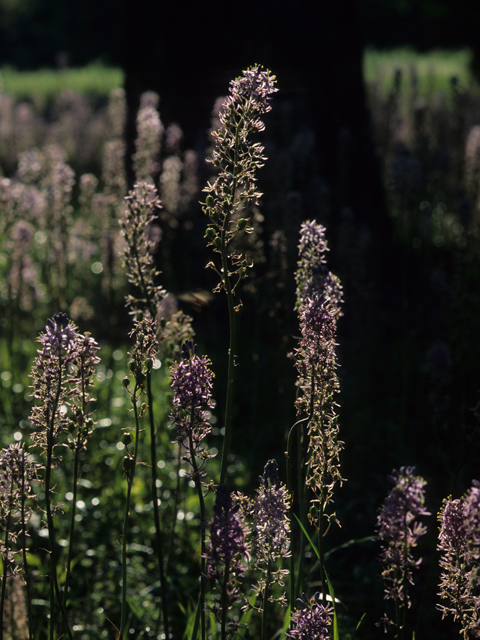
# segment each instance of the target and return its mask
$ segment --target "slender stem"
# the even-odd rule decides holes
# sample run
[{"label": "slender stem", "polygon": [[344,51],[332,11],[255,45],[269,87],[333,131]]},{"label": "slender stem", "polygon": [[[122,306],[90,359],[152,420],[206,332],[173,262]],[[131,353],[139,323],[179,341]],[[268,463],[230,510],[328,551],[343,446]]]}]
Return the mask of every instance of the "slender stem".
[{"label": "slender stem", "polygon": [[287,441],[287,490],[290,497],[290,507],[289,511],[290,523],[290,550],[291,554],[290,559],[290,604],[292,611],[295,600],[295,565],[294,542],[293,523],[294,503],[294,495],[292,473],[292,461],[293,455],[292,451],[293,445],[293,436],[295,427],[309,419],[307,418],[303,418],[295,423],[289,430]]},{"label": "slender stem", "polygon": [[131,398],[134,411],[135,423],[135,440],[133,460],[133,468],[126,470],[127,480],[127,493],[125,507],[123,527],[122,554],[122,595],[121,622],[119,636],[120,640],[124,638],[126,626],[127,600],[127,540],[128,518],[130,510],[131,493],[135,471],[136,462],[138,450],[138,444],[140,428],[137,402],[141,392],[138,384],[136,381],[134,391]]},{"label": "slender stem", "polygon": [[267,565],[267,570],[265,582],[265,587],[263,600],[262,623],[262,640],[267,640],[268,616],[267,612],[268,606],[268,594],[270,582],[271,568],[271,563],[270,552]]},{"label": "slender stem", "polygon": [[[65,580],[63,590],[63,605],[66,609],[68,592],[68,586],[71,570],[71,560],[73,553],[73,543],[75,523],[76,505],[77,501],[78,483],[78,476],[79,456],[80,444],[81,426],[79,426],[74,451],[74,468],[73,491],[72,505],[69,532],[69,545],[67,554]],[[60,636],[61,634],[62,627],[60,628]]]},{"label": "slender stem", "polygon": [[[9,533],[11,517],[11,494],[10,492],[9,503],[9,508],[5,528],[5,554],[3,557],[3,576],[1,593],[0,604],[0,640],[3,640],[3,636],[4,624],[3,625],[5,603],[7,575],[9,566],[8,551],[9,537]],[[13,480],[11,486],[11,493],[13,489]]]},{"label": "slender stem", "polygon": [[318,520],[318,548],[320,559],[320,573],[322,593],[322,600],[323,606],[326,606],[327,596],[326,580],[325,576],[324,563],[323,533],[322,528],[324,511],[323,506],[323,500],[320,505]]},{"label": "slender stem", "polygon": [[[192,432],[190,428],[189,437],[189,447],[190,459],[193,469],[193,478],[199,498],[201,521],[201,565],[200,588],[200,610],[201,620],[202,640],[206,640],[206,627],[205,604],[206,579],[205,576],[205,556],[206,548],[205,539],[206,517],[205,504],[199,470],[195,456]],[[192,410],[192,422],[193,420],[193,408]]]},{"label": "slender stem", "polygon": [[230,280],[228,273],[228,266],[225,243],[225,226],[222,232],[222,252],[223,278],[227,299],[229,318],[229,331],[230,335],[228,355],[227,388],[224,429],[224,441],[223,445],[220,484],[226,484],[227,467],[232,435],[231,430],[231,421],[233,404],[235,343],[235,313],[232,290]]},{"label": "slender stem", "polygon": [[240,125],[237,123],[235,135],[234,156],[232,175],[233,179],[231,191],[232,202],[224,217],[221,234],[222,281],[226,292],[229,318],[229,330],[230,334],[228,355],[227,388],[224,429],[224,439],[222,457],[220,480],[220,484],[226,484],[227,468],[232,436],[231,429],[231,423],[233,403],[235,354],[235,311],[233,297],[233,292],[230,280],[228,265],[227,246],[226,242],[228,226],[234,209],[234,202],[237,185],[237,169],[239,161],[239,137]]},{"label": "slender stem", "polygon": [[153,410],[153,398],[151,382],[151,373],[147,372],[147,392],[149,409],[150,437],[151,461],[151,482],[152,486],[151,490],[153,503],[158,559],[160,585],[161,589],[162,609],[165,639],[169,640],[168,611],[166,593],[166,584],[164,568],[164,544],[163,535],[160,523],[157,489],[156,483],[157,479],[156,438]]},{"label": "slender stem", "polygon": [[25,451],[23,451],[24,461],[22,472],[21,508],[21,520],[22,542],[22,554],[25,577],[27,601],[28,627],[29,640],[33,640],[32,623],[32,609],[30,585],[30,580],[31,580],[27,555],[26,527],[25,516],[25,472],[26,456]]},{"label": "slender stem", "polygon": [[221,604],[222,613],[221,624],[221,640],[226,640],[227,636],[227,623],[228,601],[228,588],[229,578],[230,560],[227,558],[224,573],[224,577],[222,585]]},{"label": "slender stem", "polygon": [[55,533],[50,496],[51,488],[51,473],[54,439],[55,416],[60,397],[62,382],[62,362],[60,357],[59,364],[59,375],[56,395],[48,422],[47,437],[47,459],[45,477],[45,489],[46,511],[50,553],[50,579],[51,583],[50,596],[50,637],[53,640],[54,616],[54,599],[53,595],[55,595],[60,609],[63,622],[67,631],[68,637],[73,640],[66,613],[62,600],[57,578],[56,563],[55,540]]}]

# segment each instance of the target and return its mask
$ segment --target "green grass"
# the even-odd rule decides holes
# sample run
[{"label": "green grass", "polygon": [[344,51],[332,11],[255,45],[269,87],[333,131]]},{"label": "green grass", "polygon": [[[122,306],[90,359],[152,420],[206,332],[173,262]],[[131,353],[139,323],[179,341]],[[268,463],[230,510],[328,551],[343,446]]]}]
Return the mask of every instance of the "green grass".
[{"label": "green grass", "polygon": [[13,95],[17,98],[34,97],[41,100],[47,100],[66,89],[71,89],[78,93],[96,96],[106,96],[113,89],[123,86],[123,71],[118,68],[107,67],[99,63],[92,63],[85,67],[61,70],[51,69],[42,69],[35,71],[18,71],[10,67],[5,67],[0,70],[1,87],[4,92]]},{"label": "green grass", "polygon": [[420,95],[425,97],[436,91],[449,92],[453,75],[458,78],[459,86],[464,88],[475,84],[469,68],[471,53],[468,49],[454,50],[434,50],[423,53],[419,53],[409,48],[399,48],[390,50],[377,50],[369,49],[365,51],[363,63],[364,75],[367,85],[377,81],[383,91],[388,92],[392,87],[395,70],[401,69],[405,84],[411,84],[412,71],[415,70],[418,80],[418,90]]}]

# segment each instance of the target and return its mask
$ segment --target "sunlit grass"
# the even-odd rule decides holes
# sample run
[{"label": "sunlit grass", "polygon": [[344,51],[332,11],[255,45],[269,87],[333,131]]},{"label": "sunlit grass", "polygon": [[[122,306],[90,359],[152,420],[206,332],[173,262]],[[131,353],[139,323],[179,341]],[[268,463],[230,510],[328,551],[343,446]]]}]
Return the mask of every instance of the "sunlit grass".
[{"label": "sunlit grass", "polygon": [[459,87],[464,88],[476,84],[470,70],[471,51],[467,49],[455,50],[434,50],[424,53],[420,53],[408,48],[399,48],[390,50],[377,50],[369,49],[365,51],[363,62],[364,76],[367,84],[377,83],[382,92],[389,92],[392,87],[396,70],[401,70],[403,84],[412,86],[412,80],[416,78],[419,95],[426,97],[437,91],[449,92],[451,88],[451,81],[453,77],[457,78]]},{"label": "sunlit grass", "polygon": [[97,96],[107,96],[112,89],[123,86],[123,71],[119,68],[107,67],[99,63],[93,63],[82,68],[74,68],[61,70],[53,69],[42,69],[35,71],[18,71],[10,67],[5,67],[0,70],[1,90],[18,98],[34,97],[40,100],[47,100],[53,96],[67,89],[71,89],[78,93]]}]

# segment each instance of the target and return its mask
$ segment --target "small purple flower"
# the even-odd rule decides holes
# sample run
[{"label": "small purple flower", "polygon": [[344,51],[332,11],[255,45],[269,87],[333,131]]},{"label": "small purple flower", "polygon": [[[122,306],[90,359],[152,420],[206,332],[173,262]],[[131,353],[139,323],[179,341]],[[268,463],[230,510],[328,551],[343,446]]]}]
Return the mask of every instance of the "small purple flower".
[{"label": "small purple flower", "polygon": [[279,90],[274,86],[276,81],[275,76],[271,75],[268,70],[263,70],[262,66],[256,65],[243,71],[241,76],[230,82],[230,95],[227,99],[227,104],[230,100],[234,104],[246,101],[256,108],[259,114],[263,114],[269,112],[271,108],[269,101],[272,94]]},{"label": "small purple flower", "polygon": [[269,558],[274,560],[280,557],[289,557],[289,535],[290,527],[288,518],[289,498],[286,488],[280,481],[278,473],[278,466],[275,460],[270,460],[265,466],[264,474],[259,477],[260,486],[253,504],[253,514],[256,555],[257,562],[261,560],[268,562]]},{"label": "small purple flower", "polygon": [[[426,527],[418,521],[418,517],[430,515],[424,506],[424,488],[426,483],[424,479],[415,474],[415,467],[402,467],[399,471],[394,470],[390,479],[395,485],[387,497],[377,519],[377,529],[382,546],[381,559],[383,566],[382,576],[384,583],[385,598],[394,600],[400,609],[404,610],[410,606],[410,600],[408,592],[408,584],[414,584],[412,570],[420,566],[421,558],[415,559],[412,554],[412,550],[417,544],[419,538],[426,533]],[[399,628],[404,623],[397,619],[396,623]]]},{"label": "small purple flower", "polygon": [[170,417],[173,423],[177,428],[177,442],[183,445],[190,454],[183,459],[191,463],[194,457],[198,457],[204,461],[210,456],[201,445],[201,441],[211,432],[211,426],[209,422],[210,412],[214,407],[215,403],[212,397],[212,388],[214,375],[209,367],[211,363],[207,357],[197,355],[198,347],[190,341],[186,341],[182,348],[182,360],[171,367],[171,386],[174,394],[173,399],[173,409]]},{"label": "small purple flower", "polygon": [[207,553],[207,576],[211,579],[217,579],[228,563],[230,574],[238,576],[244,573],[247,567],[246,563],[249,558],[248,548],[246,538],[246,525],[238,503],[232,507],[232,498],[228,485],[220,485],[217,489],[215,504],[213,508],[214,516],[210,525],[210,542]]},{"label": "small purple flower", "polygon": [[438,515],[440,526],[438,550],[441,554],[439,563],[442,570],[440,582],[440,590],[439,594],[442,600],[449,600],[447,605],[437,605],[438,610],[442,611],[442,619],[447,615],[452,615],[455,620],[459,620],[464,627],[468,625],[468,611],[470,607],[469,580],[466,558],[468,547],[465,507],[464,501],[460,499],[454,500],[450,497],[444,501],[443,506]]},{"label": "small purple flower", "polygon": [[316,593],[310,602],[304,592],[301,598],[297,599],[298,608],[291,614],[291,629],[285,635],[296,640],[328,640],[329,637],[328,628],[330,626],[333,613],[333,609],[329,606],[323,606],[321,603],[321,594]]},{"label": "small purple flower", "polygon": [[297,287],[297,306],[299,307],[315,297],[322,297],[330,308],[336,320],[341,315],[342,289],[339,279],[327,269],[325,253],[329,250],[325,237],[326,228],[314,221],[306,221],[301,225],[298,249],[299,258],[295,276]]}]

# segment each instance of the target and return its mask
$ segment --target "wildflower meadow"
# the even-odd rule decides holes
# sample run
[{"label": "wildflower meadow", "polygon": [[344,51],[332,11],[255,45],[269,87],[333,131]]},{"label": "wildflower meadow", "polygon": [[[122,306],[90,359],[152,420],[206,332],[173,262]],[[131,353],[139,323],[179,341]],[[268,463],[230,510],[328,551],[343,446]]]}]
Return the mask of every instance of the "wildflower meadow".
[{"label": "wildflower meadow", "polygon": [[[372,129],[384,182],[391,237],[384,240],[395,270],[377,263],[371,232],[347,205],[334,214],[315,171],[310,130],[293,128],[274,73],[257,64],[242,71],[213,106],[206,152],[185,148],[180,125],[162,122],[159,95],[144,92],[137,112],[134,154],[127,157],[125,92],[117,87],[102,101],[67,90],[40,104],[0,92],[0,446],[0,640],[114,639],[199,640],[255,639],[344,640],[389,637],[399,640],[480,636],[480,487],[479,460],[480,380],[478,373],[480,221],[480,93],[451,79],[447,94],[420,95],[414,71],[408,83],[398,69],[386,91],[369,82]],[[347,133],[337,160],[349,165]]]}]

